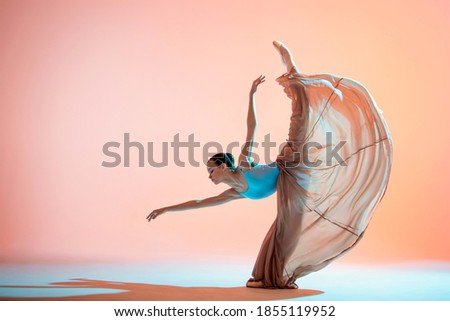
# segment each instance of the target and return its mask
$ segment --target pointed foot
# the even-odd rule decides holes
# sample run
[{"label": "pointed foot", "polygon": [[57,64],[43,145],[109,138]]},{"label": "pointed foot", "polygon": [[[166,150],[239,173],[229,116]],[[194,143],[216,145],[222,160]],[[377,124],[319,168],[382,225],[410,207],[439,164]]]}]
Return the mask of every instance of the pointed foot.
[{"label": "pointed foot", "polygon": [[283,46],[284,46],[280,41],[276,40],[277,41],[273,41],[273,45],[278,49]]},{"label": "pointed foot", "polygon": [[292,54],[291,53],[287,47],[281,42],[277,40],[272,42],[274,43],[273,44],[281,56],[282,60],[286,67],[288,73],[298,73],[297,67],[295,65]]},{"label": "pointed foot", "polygon": [[265,288],[265,285],[263,281],[256,281],[252,278],[247,281],[246,286],[250,288]]}]

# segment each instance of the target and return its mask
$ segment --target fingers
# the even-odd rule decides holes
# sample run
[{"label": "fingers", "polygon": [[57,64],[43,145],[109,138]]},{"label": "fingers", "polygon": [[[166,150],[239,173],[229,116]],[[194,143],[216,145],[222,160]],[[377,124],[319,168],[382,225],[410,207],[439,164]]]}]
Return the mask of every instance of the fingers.
[{"label": "fingers", "polygon": [[263,82],[265,82],[265,77],[264,75],[260,75],[254,82],[255,84],[259,84]]},{"label": "fingers", "polygon": [[148,215],[146,219],[150,222],[151,220],[156,218],[158,216],[158,212],[156,211],[151,212],[149,215]]},{"label": "fingers", "polygon": [[257,79],[254,80],[252,86],[251,90],[251,94],[254,94],[257,90],[258,86],[262,83],[265,82],[265,77],[264,75],[260,75]]}]

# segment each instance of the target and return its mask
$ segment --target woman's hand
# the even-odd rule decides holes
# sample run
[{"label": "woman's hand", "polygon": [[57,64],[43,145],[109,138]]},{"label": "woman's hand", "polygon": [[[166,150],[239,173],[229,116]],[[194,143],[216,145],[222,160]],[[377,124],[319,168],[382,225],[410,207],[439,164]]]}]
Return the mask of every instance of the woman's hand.
[{"label": "woman's hand", "polygon": [[255,80],[253,82],[250,92],[250,94],[254,94],[257,90],[258,85],[259,85],[265,81],[265,76],[262,75]]},{"label": "woman's hand", "polygon": [[147,217],[146,219],[150,222],[150,220],[155,219],[160,215],[166,212],[167,211],[166,208],[161,208],[159,209],[153,210]]}]

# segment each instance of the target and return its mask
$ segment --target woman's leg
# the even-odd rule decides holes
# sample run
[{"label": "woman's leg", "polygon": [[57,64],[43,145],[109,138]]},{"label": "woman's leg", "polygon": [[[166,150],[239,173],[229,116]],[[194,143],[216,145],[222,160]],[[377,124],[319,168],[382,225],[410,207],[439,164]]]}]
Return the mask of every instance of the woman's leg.
[{"label": "woman's leg", "polygon": [[279,41],[274,41],[273,43],[276,48],[280,54],[282,58],[282,60],[285,65],[287,69],[287,73],[299,73],[299,72],[294,62],[293,57],[291,53],[287,47],[282,43]]},{"label": "woman's leg", "polygon": [[287,76],[286,74],[278,78],[277,80],[284,88],[284,90],[288,96],[292,101],[292,112],[288,138],[288,145],[284,147],[284,149],[281,154],[285,156],[286,159],[292,159],[293,156],[296,162],[298,160],[298,154],[294,156],[293,153],[298,153],[306,137],[305,131],[307,127],[308,115],[308,107],[309,103],[307,97],[304,86],[298,79],[302,77],[297,68],[293,59],[293,56],[287,47],[282,43],[278,41],[272,42],[280,54],[287,69]]}]

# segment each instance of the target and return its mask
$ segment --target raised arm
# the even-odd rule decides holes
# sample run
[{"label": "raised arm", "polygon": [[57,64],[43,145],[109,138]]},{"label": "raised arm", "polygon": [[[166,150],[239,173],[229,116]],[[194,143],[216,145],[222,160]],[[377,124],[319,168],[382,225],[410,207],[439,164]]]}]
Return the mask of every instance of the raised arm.
[{"label": "raised arm", "polygon": [[145,218],[149,221],[168,211],[181,211],[200,208],[220,205],[236,199],[243,198],[241,195],[232,188],[230,188],[219,195],[201,200],[193,200],[171,206],[158,209],[153,211]]},{"label": "raised arm", "polygon": [[265,81],[265,76],[261,75],[260,77],[253,81],[249,96],[249,103],[247,119],[247,134],[245,142],[238,160],[238,165],[244,167],[251,167],[252,160],[251,159],[251,153],[253,146],[253,141],[255,136],[257,125],[257,121],[255,104],[254,97],[257,90],[258,85]]}]

